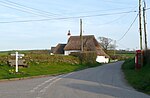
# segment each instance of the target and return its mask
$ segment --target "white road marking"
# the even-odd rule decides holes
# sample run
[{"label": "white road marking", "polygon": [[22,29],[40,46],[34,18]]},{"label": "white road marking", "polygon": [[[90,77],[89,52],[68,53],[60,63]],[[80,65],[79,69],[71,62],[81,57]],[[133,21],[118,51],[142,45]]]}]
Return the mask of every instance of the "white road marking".
[{"label": "white road marking", "polygon": [[[44,93],[53,84],[58,81],[61,80],[62,78],[66,77],[74,73],[73,72],[65,75],[59,75],[59,76],[54,77],[43,82],[44,82],[36,86],[37,86],[32,89],[32,90],[30,90],[31,93],[35,92],[37,90],[41,87],[43,86],[44,88],[40,90],[41,93]],[[49,83],[49,85],[44,87],[45,84],[47,83]],[[50,83],[49,82],[50,82]]]},{"label": "white road marking", "polygon": [[63,78],[64,78],[72,74],[73,74],[73,72],[62,76],[61,76],[55,80],[53,81],[47,86],[41,90],[39,91],[42,93],[46,92],[47,89],[52,85]]},{"label": "white road marking", "polygon": [[63,78],[59,78],[53,81],[47,86],[41,90],[39,91],[42,93],[43,93],[53,84]]},{"label": "white road marking", "polygon": [[41,87],[47,83],[52,81],[56,79],[61,76],[63,75],[58,75],[60,76],[54,77],[52,78],[47,80],[33,88],[33,89],[29,91],[31,92],[36,92],[34,91]]}]

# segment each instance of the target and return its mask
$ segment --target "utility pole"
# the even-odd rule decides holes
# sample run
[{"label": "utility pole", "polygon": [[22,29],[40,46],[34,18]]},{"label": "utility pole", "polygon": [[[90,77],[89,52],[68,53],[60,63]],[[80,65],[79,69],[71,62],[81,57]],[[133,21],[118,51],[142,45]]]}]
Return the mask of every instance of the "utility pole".
[{"label": "utility pole", "polygon": [[116,54],[116,40],[114,40],[114,57]]},{"label": "utility pole", "polygon": [[142,67],[143,65],[143,56],[142,49],[143,51],[142,44],[142,16],[141,18],[142,14],[141,13],[142,9],[141,11],[142,7],[142,0],[139,0],[139,26],[140,40],[140,45],[141,55],[139,61],[140,59],[141,65]]},{"label": "utility pole", "polygon": [[142,23],[141,12],[141,8],[142,4],[141,0],[139,0],[139,26],[140,38],[140,48],[142,51]]},{"label": "utility pole", "polygon": [[145,50],[147,50],[147,36],[146,23],[146,17],[145,12],[146,14],[145,10],[146,12],[146,4],[144,0],[143,14],[143,19],[144,27],[144,31],[145,43]]},{"label": "utility pole", "polygon": [[82,19],[80,19],[80,37],[81,49],[82,53],[83,51],[83,39],[82,30],[83,32],[82,27]]}]

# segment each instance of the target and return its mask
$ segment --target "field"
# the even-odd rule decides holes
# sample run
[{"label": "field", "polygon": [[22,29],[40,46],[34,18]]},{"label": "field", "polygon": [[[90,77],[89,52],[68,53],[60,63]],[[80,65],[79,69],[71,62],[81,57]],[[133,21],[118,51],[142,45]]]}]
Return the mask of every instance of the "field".
[{"label": "field", "polygon": [[135,54],[135,52],[133,51],[128,51],[118,50],[112,51],[114,50],[108,50],[107,52],[110,56],[112,60],[116,60],[115,59],[119,60],[123,60],[131,58],[134,58]]}]

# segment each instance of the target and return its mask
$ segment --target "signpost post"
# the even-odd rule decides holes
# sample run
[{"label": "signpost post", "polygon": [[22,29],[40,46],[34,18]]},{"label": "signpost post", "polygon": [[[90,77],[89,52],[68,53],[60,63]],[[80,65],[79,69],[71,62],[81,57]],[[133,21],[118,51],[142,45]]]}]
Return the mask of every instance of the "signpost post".
[{"label": "signpost post", "polygon": [[18,72],[18,58],[21,58],[25,55],[23,54],[18,54],[18,52],[14,53],[16,54],[11,54],[11,56],[15,56],[16,60],[16,72]]},{"label": "signpost post", "polygon": [[16,52],[16,72],[18,72],[18,52]]}]

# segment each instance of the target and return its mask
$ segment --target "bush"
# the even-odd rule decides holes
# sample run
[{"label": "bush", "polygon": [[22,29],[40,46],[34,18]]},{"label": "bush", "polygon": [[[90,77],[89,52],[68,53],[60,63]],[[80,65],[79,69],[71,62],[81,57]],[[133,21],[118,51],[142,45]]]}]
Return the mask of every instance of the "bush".
[{"label": "bush", "polygon": [[144,51],[144,65],[150,64],[150,50],[146,50],[148,51]]},{"label": "bush", "polygon": [[122,67],[122,69],[127,70],[134,70],[135,68],[135,64],[134,59],[129,59],[125,60],[125,62]]},{"label": "bush", "polygon": [[74,52],[69,55],[71,55],[79,58],[81,64],[84,65],[93,66],[91,65],[96,64],[96,59],[97,55],[95,51],[85,51],[83,52]]},{"label": "bush", "polygon": [[56,55],[52,55],[38,54],[27,54],[25,57],[26,61],[29,62],[41,62],[45,63],[43,62],[52,63],[65,63],[74,65],[79,64],[79,59],[77,57],[69,56]]}]

